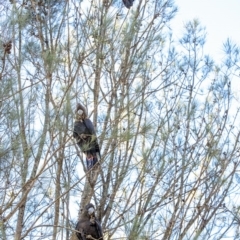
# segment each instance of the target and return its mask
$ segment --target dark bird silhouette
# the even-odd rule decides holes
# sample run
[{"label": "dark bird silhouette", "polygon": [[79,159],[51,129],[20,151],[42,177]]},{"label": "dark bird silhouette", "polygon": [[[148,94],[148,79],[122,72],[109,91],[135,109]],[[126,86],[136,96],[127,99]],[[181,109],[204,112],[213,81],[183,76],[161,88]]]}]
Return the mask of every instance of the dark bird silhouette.
[{"label": "dark bird silhouette", "polygon": [[123,4],[129,9],[132,5],[133,7],[133,4],[134,0],[123,0]]},{"label": "dark bird silhouette", "polygon": [[96,219],[95,212],[95,208],[93,204],[90,203],[86,205],[82,214],[76,226],[76,230],[77,230],[76,234],[79,240],[95,239],[99,240],[103,240],[103,236],[102,229],[100,222]]},{"label": "dark bird silhouette", "polygon": [[90,119],[87,118],[87,113],[86,109],[82,105],[78,103],[76,111],[76,120],[74,124],[73,137],[77,140],[77,144],[80,148],[82,152],[84,152],[86,156],[87,168],[89,170],[98,162],[98,158],[100,158],[100,151],[95,130],[93,125]]}]

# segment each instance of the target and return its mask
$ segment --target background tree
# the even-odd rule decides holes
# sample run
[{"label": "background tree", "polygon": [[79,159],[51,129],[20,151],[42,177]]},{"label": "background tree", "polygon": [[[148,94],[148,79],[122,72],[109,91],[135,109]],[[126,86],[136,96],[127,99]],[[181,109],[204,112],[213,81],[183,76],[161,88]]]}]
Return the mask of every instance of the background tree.
[{"label": "background tree", "polygon": [[[235,237],[239,236],[238,221],[238,206],[233,200],[238,198],[239,164],[239,137],[237,97],[232,92],[231,82],[238,78],[239,64],[239,48],[228,39],[224,45],[225,59],[221,66],[216,66],[212,58],[204,53],[205,31],[197,20],[187,22],[183,36],[178,43],[172,37],[170,22],[177,10],[172,0],[135,1],[130,11],[122,6],[122,1],[15,1],[2,1],[0,64],[1,97],[0,106],[0,171],[1,184],[0,193],[0,235],[2,239],[64,239],[75,238],[74,229],[79,211],[90,201],[95,204],[105,235],[105,239],[219,239],[230,234]],[[75,106],[80,101],[85,105],[97,131],[102,157],[101,164],[95,171],[94,184],[90,184],[85,172],[84,157],[77,147],[72,137]]]}]

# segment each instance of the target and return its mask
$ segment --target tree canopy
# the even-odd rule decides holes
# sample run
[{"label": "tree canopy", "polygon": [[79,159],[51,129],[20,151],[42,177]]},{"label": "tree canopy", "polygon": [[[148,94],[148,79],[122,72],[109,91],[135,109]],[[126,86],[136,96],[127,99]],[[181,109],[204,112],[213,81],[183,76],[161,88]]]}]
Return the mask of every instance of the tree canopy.
[{"label": "tree canopy", "polygon": [[[239,203],[240,162],[239,133],[239,97],[232,86],[239,80],[239,47],[226,37],[223,47],[225,51],[222,63],[217,65],[212,57],[205,52],[206,30],[197,19],[191,19],[183,27],[183,36],[179,39],[172,38],[171,21],[177,13],[177,7],[173,0],[135,0],[129,11],[120,0],[65,1],[61,0],[12,0],[0,2],[1,13],[0,20],[0,169],[0,239],[76,239],[75,228],[81,210],[89,202],[94,204],[103,229],[105,240],[122,239],[139,240],[222,239],[226,237],[239,238],[240,207]],[[85,164],[85,157],[72,137],[75,111],[78,101],[85,106],[96,130],[102,158],[100,164],[94,171],[94,179],[89,180]]]}]

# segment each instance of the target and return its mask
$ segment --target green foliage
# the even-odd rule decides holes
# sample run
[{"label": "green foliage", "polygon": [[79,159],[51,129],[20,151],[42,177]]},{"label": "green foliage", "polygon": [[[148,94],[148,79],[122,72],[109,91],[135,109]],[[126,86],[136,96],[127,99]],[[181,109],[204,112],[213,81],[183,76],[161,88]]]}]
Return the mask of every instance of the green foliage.
[{"label": "green foliage", "polygon": [[[232,223],[238,213],[226,214],[223,203],[232,211],[233,199],[238,195],[239,147],[239,112],[235,107],[238,103],[232,84],[238,79],[239,47],[228,39],[224,45],[226,54],[223,64],[216,66],[212,58],[204,53],[206,31],[197,19],[186,23],[183,35],[177,45],[169,28],[169,22],[177,11],[173,1],[134,1],[134,7],[130,10],[117,8],[118,2],[85,1],[31,1],[26,5],[19,1],[5,3],[2,28],[8,19],[12,27],[7,30],[14,46],[10,54],[0,61],[1,80],[0,125],[0,178],[3,183],[0,193],[1,204],[0,215],[5,218],[0,234],[8,239],[33,239],[37,237],[57,239],[69,239],[77,219],[77,213],[89,200],[95,203],[107,240],[115,238],[144,239],[216,239],[236,229]],[[88,108],[88,114],[96,129],[102,157],[100,165],[90,173],[84,172],[85,156],[72,137],[75,107],[78,101]],[[228,220],[221,226],[218,219],[224,217]],[[0,43],[6,43],[9,39],[4,35]],[[2,47],[1,54],[5,51]]]}]

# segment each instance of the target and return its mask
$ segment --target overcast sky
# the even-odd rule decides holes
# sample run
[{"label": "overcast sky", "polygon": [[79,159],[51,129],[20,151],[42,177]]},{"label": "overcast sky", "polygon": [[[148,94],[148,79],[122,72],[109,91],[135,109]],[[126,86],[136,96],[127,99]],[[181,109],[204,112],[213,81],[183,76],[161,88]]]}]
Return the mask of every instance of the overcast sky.
[{"label": "overcast sky", "polygon": [[175,18],[172,23],[174,34],[180,36],[183,31],[183,26],[185,22],[194,18],[198,18],[201,24],[206,27],[207,36],[206,49],[209,54],[216,60],[215,56],[220,57],[223,52],[222,44],[228,37],[240,46],[240,0],[175,0],[179,10]]}]

